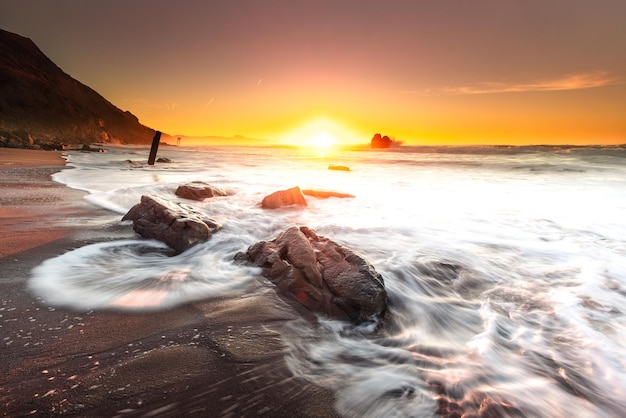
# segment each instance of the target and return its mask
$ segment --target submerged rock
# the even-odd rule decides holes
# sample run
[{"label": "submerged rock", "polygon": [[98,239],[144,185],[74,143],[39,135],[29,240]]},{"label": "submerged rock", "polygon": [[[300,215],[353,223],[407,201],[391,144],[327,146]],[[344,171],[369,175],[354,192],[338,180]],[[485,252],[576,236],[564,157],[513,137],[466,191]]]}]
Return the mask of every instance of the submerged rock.
[{"label": "submerged rock", "polygon": [[211,185],[207,183],[200,181],[195,181],[190,183],[179,186],[175,192],[177,196],[188,199],[193,200],[201,201],[207,198],[211,198],[217,196],[226,196],[229,194],[227,192],[217,187]]},{"label": "submerged rock", "polygon": [[297,186],[292,188],[275,192],[263,198],[261,204],[263,208],[274,209],[286,206],[296,205],[299,206],[307,206],[306,200],[299,187]]},{"label": "submerged rock", "polygon": [[305,189],[301,191],[305,195],[313,196],[313,197],[325,199],[330,197],[345,198],[354,198],[355,196],[351,194],[343,193],[339,192],[322,190],[309,189]]},{"label": "submerged rock", "polygon": [[211,235],[221,229],[221,225],[193,208],[186,205],[175,203],[159,197],[143,195],[140,203],[132,207],[122,220],[133,220],[133,230],[145,238],[151,238],[163,242],[176,251],[176,253],[180,253],[200,242],[206,241]]},{"label": "submerged rock", "polygon": [[361,322],[373,316],[380,316],[387,308],[387,295],[382,276],[363,258],[355,252],[330,240],[317,234],[309,228],[294,226],[284,231],[271,241],[263,241],[250,246],[245,253],[239,253],[234,257],[240,261],[262,267],[264,276],[274,283],[282,294],[298,302],[310,310],[340,319],[348,319],[356,323]]},{"label": "submerged rock", "polygon": [[92,147],[91,145],[87,144],[83,144],[80,150],[86,152],[103,152],[105,151],[101,148],[97,147]]},{"label": "submerged rock", "polygon": [[446,387],[438,383],[433,383],[429,382],[430,389],[435,389],[438,393],[436,412],[438,416],[445,417],[489,418],[512,417],[524,417],[525,415],[522,410],[506,399],[497,399],[479,391],[471,390],[457,397],[450,396],[449,391],[454,394],[454,390],[450,390],[450,387]]}]

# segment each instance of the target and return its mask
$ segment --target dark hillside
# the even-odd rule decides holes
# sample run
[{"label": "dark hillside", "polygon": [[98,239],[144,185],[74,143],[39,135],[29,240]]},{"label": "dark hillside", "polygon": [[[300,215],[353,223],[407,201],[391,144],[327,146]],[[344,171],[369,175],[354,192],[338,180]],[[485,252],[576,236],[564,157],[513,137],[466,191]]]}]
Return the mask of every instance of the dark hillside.
[{"label": "dark hillside", "polygon": [[0,146],[21,147],[49,147],[64,144],[72,145],[96,143],[123,144],[149,144],[154,136],[154,130],[140,124],[137,118],[129,112],[120,110],[96,92],[65,73],[40,51],[38,47],[29,39],[0,29]]}]

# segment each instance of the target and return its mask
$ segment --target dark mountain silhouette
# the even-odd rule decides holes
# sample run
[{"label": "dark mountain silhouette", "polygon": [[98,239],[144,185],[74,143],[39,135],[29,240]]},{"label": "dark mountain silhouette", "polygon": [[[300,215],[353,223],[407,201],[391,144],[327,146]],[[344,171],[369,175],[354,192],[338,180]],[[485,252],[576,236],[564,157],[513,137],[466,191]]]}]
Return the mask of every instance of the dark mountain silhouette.
[{"label": "dark mountain silhouette", "polygon": [[150,144],[156,131],[139,123],[137,117],[116,107],[95,91],[66,74],[41,52],[37,46],[29,39],[0,29],[0,146],[40,148],[58,147],[62,144],[74,145],[95,143],[114,144]]}]

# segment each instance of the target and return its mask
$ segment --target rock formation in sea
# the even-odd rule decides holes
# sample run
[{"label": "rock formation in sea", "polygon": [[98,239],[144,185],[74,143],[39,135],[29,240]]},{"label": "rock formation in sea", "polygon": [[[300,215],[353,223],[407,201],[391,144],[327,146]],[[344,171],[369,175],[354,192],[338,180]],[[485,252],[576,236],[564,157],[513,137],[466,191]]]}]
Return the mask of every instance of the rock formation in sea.
[{"label": "rock formation in sea", "polygon": [[307,202],[299,187],[297,186],[292,188],[278,191],[264,197],[261,203],[262,207],[268,209],[274,209],[286,206],[290,206],[294,205],[299,206],[307,206]]},{"label": "rock formation in sea", "polygon": [[387,294],[382,277],[369,262],[352,250],[317,234],[307,227],[293,226],[282,232],[273,241],[263,241],[250,246],[245,253],[238,253],[235,260],[262,267],[262,274],[277,286],[281,295],[297,302],[314,312],[341,319],[348,319],[356,323],[384,314],[387,306]]},{"label": "rock formation in sea", "polygon": [[201,181],[195,181],[179,186],[175,192],[177,196],[188,199],[193,200],[201,201],[208,198],[219,196],[226,196],[229,194],[222,189]]},{"label": "rock formation in sea", "polygon": [[371,148],[389,148],[392,144],[393,141],[387,136],[381,136],[381,134],[380,133],[376,133],[373,137],[371,141]]},{"label": "rock formation in sea", "polygon": [[66,74],[45,55],[30,39],[0,29],[0,146],[23,148],[60,148],[62,144],[77,146],[84,143],[121,144],[150,144],[155,131],[139,123],[137,117],[127,111],[123,111],[112,104],[95,91]]},{"label": "rock formation in sea", "polygon": [[132,220],[134,231],[146,238],[154,239],[163,242],[178,253],[182,252],[196,244],[208,240],[211,235],[221,229],[221,225],[190,206],[173,202],[154,196],[143,195],[139,203],[132,207],[121,221]]}]

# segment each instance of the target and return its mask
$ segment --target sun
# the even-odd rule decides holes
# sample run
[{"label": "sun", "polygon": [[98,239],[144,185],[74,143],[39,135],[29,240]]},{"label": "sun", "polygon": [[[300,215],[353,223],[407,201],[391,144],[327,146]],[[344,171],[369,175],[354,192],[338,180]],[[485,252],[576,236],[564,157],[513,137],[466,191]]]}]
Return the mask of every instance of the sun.
[{"label": "sun", "polygon": [[308,145],[314,147],[324,149],[331,148],[337,144],[337,139],[331,134],[327,132],[321,131],[320,132],[314,133],[308,142]]},{"label": "sun", "polygon": [[329,131],[316,129],[311,129],[303,133],[301,140],[300,147],[304,151],[312,153],[319,157],[326,157],[336,151],[339,143],[336,137],[331,133]]},{"label": "sun", "polygon": [[341,151],[348,145],[356,143],[361,140],[361,136],[355,133],[352,129],[348,128],[344,125],[326,117],[319,117],[299,123],[293,128],[278,136],[280,142],[285,145],[297,147],[303,151],[315,154],[321,156],[329,156]]}]

